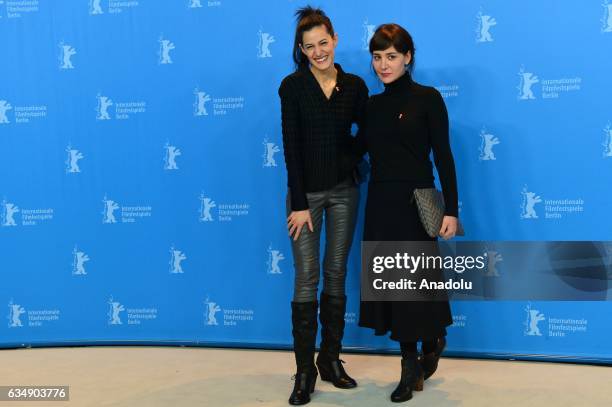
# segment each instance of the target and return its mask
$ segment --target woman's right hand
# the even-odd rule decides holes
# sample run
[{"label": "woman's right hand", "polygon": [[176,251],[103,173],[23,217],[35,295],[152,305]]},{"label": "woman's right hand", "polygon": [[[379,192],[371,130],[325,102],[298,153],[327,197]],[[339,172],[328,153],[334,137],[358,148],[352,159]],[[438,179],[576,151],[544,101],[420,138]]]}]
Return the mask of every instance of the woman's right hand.
[{"label": "woman's right hand", "polygon": [[304,225],[308,223],[309,231],[314,232],[313,224],[311,217],[310,212],[307,208],[306,210],[296,211],[292,211],[287,219],[289,232],[289,236],[293,237],[294,241],[297,241]]}]

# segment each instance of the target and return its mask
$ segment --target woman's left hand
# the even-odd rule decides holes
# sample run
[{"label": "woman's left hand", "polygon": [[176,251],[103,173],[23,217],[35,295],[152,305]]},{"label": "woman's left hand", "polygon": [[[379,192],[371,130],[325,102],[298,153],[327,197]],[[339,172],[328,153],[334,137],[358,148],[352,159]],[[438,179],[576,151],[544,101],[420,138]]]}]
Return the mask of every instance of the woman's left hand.
[{"label": "woman's left hand", "polygon": [[441,228],[439,234],[445,241],[455,236],[457,229],[458,221],[457,217],[451,216],[444,216]]}]

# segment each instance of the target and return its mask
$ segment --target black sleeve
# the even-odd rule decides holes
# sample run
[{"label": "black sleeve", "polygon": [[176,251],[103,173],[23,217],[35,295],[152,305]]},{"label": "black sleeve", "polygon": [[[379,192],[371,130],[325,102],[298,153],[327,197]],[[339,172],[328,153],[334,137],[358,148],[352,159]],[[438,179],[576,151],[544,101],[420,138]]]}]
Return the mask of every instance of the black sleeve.
[{"label": "black sleeve", "polygon": [[458,197],[455,166],[449,140],[449,126],[447,110],[442,97],[438,91],[433,89],[428,111],[428,121],[430,133],[430,138],[433,152],[434,160],[439,176],[445,203],[445,215],[458,217]]},{"label": "black sleeve", "polygon": [[300,150],[301,143],[299,127],[299,106],[296,91],[288,79],[284,79],[278,91],[281,102],[281,117],[284,154],[288,177],[288,183],[290,191],[291,211],[308,210],[308,204],[304,188],[303,177],[303,165]]},{"label": "black sleeve", "polygon": [[365,135],[366,119],[366,114],[369,91],[364,81],[360,78],[358,78],[355,105],[353,113],[353,123],[357,123],[358,129],[357,133],[354,138],[352,151],[355,165],[360,161],[367,150]]}]

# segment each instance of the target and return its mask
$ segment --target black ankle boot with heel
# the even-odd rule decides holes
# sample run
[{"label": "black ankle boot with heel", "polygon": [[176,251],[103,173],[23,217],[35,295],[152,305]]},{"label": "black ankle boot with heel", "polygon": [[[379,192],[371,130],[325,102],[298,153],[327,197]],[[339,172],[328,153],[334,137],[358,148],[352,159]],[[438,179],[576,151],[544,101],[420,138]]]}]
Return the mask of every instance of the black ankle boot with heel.
[{"label": "black ankle boot with heel", "polygon": [[414,353],[401,358],[401,375],[400,380],[396,388],[391,395],[391,401],[396,402],[401,402],[410,400],[412,397],[412,391],[422,391],[424,379],[423,372],[416,353]]},{"label": "black ankle boot with heel", "polygon": [[422,355],[419,361],[424,373],[424,379],[426,380],[434,374],[437,369],[440,358],[442,353],[446,346],[446,341],[445,337],[441,337],[437,339],[435,349],[431,352]]}]

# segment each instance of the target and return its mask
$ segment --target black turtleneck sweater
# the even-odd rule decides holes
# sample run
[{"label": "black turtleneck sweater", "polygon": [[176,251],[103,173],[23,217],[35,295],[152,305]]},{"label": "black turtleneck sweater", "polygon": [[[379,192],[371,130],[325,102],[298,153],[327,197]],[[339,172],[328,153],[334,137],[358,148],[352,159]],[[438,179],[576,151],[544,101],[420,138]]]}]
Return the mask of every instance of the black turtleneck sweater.
[{"label": "black turtleneck sweater", "polygon": [[335,64],[337,71],[337,84],[328,100],[316,79],[308,67],[301,68],[283,80],[279,89],[281,105],[283,144],[285,159],[288,175],[288,184],[290,192],[291,210],[295,211],[308,209],[306,193],[326,190],[351,177],[355,163],[352,147],[354,140],[351,134],[351,125],[356,122],[361,129],[368,95],[368,90],[363,80],[358,76],[343,72],[339,64]]},{"label": "black turtleneck sweater", "polygon": [[445,203],[445,215],[458,216],[458,196],[454,161],[449,142],[449,128],[447,111],[441,95],[435,88],[420,85],[413,81],[407,72],[392,83],[386,85],[383,93],[371,97],[367,104],[366,113],[366,121],[364,132],[359,132],[358,150],[368,149],[371,166],[371,182],[400,181],[410,182],[416,187],[424,188],[433,186],[434,177],[432,164],[429,157],[432,150],[434,160],[439,176]]}]

